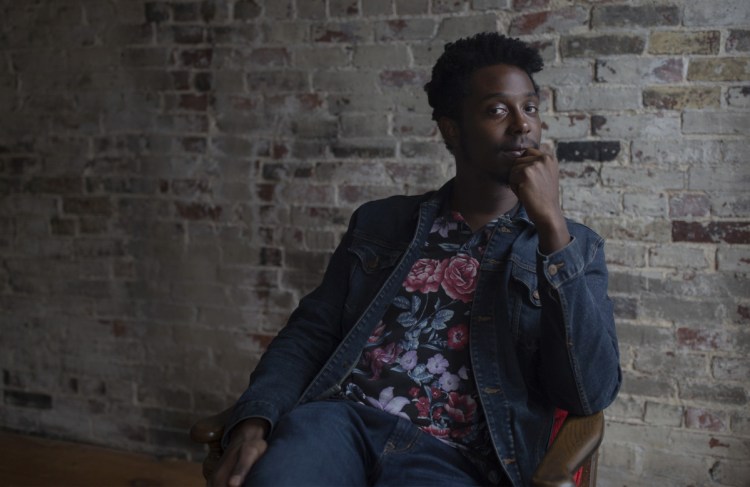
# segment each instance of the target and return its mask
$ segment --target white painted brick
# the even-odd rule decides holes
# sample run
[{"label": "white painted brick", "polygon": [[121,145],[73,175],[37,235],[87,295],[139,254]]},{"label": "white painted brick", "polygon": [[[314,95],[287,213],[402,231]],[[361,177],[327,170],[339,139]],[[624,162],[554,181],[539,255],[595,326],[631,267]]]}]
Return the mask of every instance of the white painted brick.
[{"label": "white painted brick", "polygon": [[720,271],[741,272],[750,272],[750,251],[747,246],[726,247],[720,246],[717,253],[718,268]]},{"label": "white painted brick", "polygon": [[583,114],[576,114],[572,113],[568,115],[546,115],[542,116],[542,124],[544,136],[552,139],[581,138],[585,137],[589,134],[590,128],[589,119],[587,115]]},{"label": "white painted brick", "polygon": [[700,26],[704,25],[721,26],[728,26],[732,25],[743,26],[750,24],[750,11],[745,0],[697,0],[685,4],[684,19],[684,25],[689,26]]},{"label": "white painted brick", "polygon": [[644,419],[647,423],[655,425],[679,427],[682,423],[683,411],[682,407],[669,404],[665,404],[651,401],[646,401],[646,410]]},{"label": "white painted brick", "polygon": [[714,254],[713,248],[699,247],[691,247],[675,243],[677,244],[652,247],[649,252],[649,265],[655,267],[669,267],[679,269],[691,268],[698,269],[709,269],[713,268]]},{"label": "white painted brick", "polygon": [[594,74],[594,68],[591,62],[578,63],[574,62],[568,62],[559,65],[545,66],[541,72],[534,74],[534,80],[541,86],[553,88],[565,85],[569,85],[578,86],[587,85],[593,82]]},{"label": "white painted brick", "polygon": [[683,122],[682,129],[685,134],[710,134],[743,135],[750,135],[750,112],[737,112],[719,111],[715,112],[703,111],[688,111],[683,113]]},{"label": "white painted brick", "polygon": [[630,190],[644,190],[657,191],[671,189],[683,189],[686,184],[686,174],[678,170],[664,170],[638,167],[636,166],[622,167],[612,166],[604,166],[601,173],[602,183],[606,186],[610,186],[616,188],[626,188]]},{"label": "white painted brick", "polygon": [[619,193],[609,189],[580,187],[564,192],[562,196],[562,206],[565,211],[591,211],[592,208],[596,208],[596,213],[603,215],[612,215],[619,214],[621,210],[621,198]]},{"label": "white painted brick", "polygon": [[581,87],[566,86],[555,89],[555,109],[563,111],[592,110],[615,110],[636,109],[641,107],[640,88],[628,87],[591,86]]},{"label": "white painted brick", "polygon": [[666,83],[679,83],[683,78],[683,64],[681,58],[659,58],[638,56],[640,57],[622,57],[608,58],[597,60],[596,67],[596,82],[616,84],[635,85]]},{"label": "white painted brick", "polygon": [[736,192],[740,193],[750,188],[750,165],[717,164],[709,166],[698,166],[690,168],[688,175],[688,189],[695,190],[731,192]]},{"label": "white painted brick", "polygon": [[623,195],[623,209],[625,214],[637,216],[665,217],[667,214],[667,199],[665,193],[642,193],[628,192]]},{"label": "white painted brick", "polygon": [[750,89],[747,87],[731,87],[727,89],[726,96],[726,101],[728,106],[734,108],[739,108],[746,109],[750,108]]},{"label": "white painted brick", "polygon": [[632,161],[642,164],[660,165],[667,164],[672,165],[707,164],[720,161],[722,157],[721,153],[722,147],[718,141],[708,140],[680,140],[678,136],[661,140],[635,140],[632,145]]},{"label": "white painted brick", "polygon": [[646,139],[675,140],[680,138],[680,122],[679,115],[658,112],[654,114],[610,113],[600,115],[603,119],[592,118],[593,134],[603,138],[620,137],[631,139],[642,138]]}]

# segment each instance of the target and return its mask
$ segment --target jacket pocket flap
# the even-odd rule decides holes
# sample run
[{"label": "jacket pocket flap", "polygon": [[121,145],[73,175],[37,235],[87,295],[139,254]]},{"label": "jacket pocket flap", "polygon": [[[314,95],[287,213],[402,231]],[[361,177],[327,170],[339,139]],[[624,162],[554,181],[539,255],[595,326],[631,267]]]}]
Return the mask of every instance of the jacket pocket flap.
[{"label": "jacket pocket flap", "polygon": [[511,274],[513,279],[523,285],[529,300],[534,306],[541,306],[540,293],[539,295],[537,276],[536,272],[529,269],[513,261],[511,268]]},{"label": "jacket pocket flap", "polygon": [[359,241],[355,241],[348,250],[352,253],[357,256],[365,272],[370,273],[394,266],[397,262],[403,252],[398,250],[388,248],[369,242]]}]

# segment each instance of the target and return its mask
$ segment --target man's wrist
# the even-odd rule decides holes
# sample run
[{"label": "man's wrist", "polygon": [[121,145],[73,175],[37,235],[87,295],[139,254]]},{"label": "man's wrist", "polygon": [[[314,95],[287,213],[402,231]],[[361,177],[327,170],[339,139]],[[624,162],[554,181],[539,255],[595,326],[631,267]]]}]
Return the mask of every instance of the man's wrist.
[{"label": "man's wrist", "polygon": [[231,439],[241,436],[250,439],[265,438],[270,430],[270,424],[267,419],[259,418],[248,418],[235,425],[231,434]]},{"label": "man's wrist", "polygon": [[535,222],[539,238],[539,249],[542,254],[547,255],[551,254],[565,247],[570,241],[571,237],[564,218],[561,212],[547,222]]}]

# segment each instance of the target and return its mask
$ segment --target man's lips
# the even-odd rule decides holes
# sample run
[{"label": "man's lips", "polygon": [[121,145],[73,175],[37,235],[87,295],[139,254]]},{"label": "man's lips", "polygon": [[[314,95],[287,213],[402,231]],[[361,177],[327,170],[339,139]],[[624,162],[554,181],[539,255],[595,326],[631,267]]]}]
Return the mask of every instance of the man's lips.
[{"label": "man's lips", "polygon": [[526,147],[519,146],[517,147],[503,147],[498,150],[499,153],[508,155],[508,156],[516,158],[520,157],[524,155],[526,151]]}]

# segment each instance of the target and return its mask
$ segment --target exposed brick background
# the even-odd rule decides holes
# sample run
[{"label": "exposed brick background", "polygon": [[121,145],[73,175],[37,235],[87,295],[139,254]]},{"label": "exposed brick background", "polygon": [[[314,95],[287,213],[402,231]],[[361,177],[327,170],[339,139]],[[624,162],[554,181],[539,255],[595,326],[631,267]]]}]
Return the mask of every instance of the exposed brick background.
[{"label": "exposed brick background", "polygon": [[602,486],[750,485],[750,144],[750,8],[746,0],[640,1],[492,0],[57,0],[35,1],[0,0],[0,363],[3,394],[0,427],[168,455],[197,456],[184,431],[196,417],[226,408],[243,390],[250,370],[301,295],[315,284],[354,206],[368,199],[435,188],[452,174],[452,161],[439,139],[421,88],[444,42],[481,30],[497,29],[536,43],[548,66],[537,78],[543,87],[547,143],[561,159],[563,205],[568,215],[584,221],[606,237],[625,377],[622,394],[609,411],[599,477]]}]

